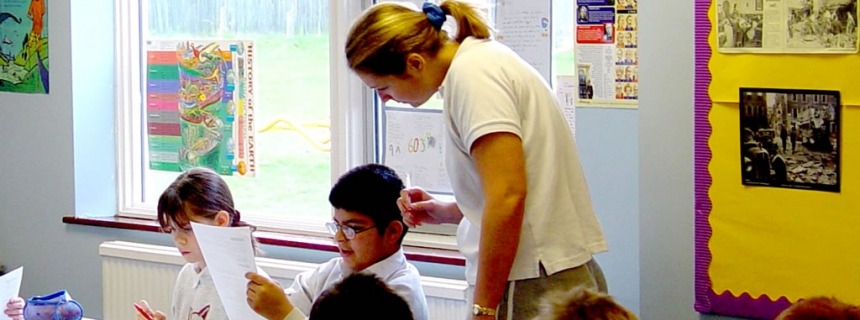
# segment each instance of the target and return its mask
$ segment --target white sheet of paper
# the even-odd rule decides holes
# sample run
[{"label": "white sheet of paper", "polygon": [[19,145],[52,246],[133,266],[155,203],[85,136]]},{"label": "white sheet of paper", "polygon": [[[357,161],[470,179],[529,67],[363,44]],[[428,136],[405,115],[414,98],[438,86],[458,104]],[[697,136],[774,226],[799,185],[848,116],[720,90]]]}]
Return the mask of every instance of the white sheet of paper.
[{"label": "white sheet of paper", "polygon": [[219,227],[191,222],[192,228],[215,286],[229,319],[264,319],[253,311],[248,305],[246,301],[247,280],[244,275],[248,272],[257,272],[250,227]]},{"label": "white sheet of paper", "polygon": [[[18,297],[23,275],[23,267],[20,267],[0,277],[0,309],[5,310],[6,304],[11,298]],[[11,320],[2,312],[0,312],[0,320]]]},{"label": "white sheet of paper", "polygon": [[576,107],[575,103],[578,89],[578,81],[577,76],[571,75],[557,75],[556,89],[556,93],[560,102],[565,119],[568,124],[572,134],[575,140],[575,117]]}]

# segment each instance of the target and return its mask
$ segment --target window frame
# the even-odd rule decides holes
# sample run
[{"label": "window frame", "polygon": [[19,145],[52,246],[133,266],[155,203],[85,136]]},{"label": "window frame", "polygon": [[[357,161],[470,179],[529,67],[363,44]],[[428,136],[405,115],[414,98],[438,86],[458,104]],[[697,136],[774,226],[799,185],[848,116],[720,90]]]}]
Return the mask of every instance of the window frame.
[{"label": "window frame", "polygon": [[[142,86],[144,79],[144,64],[143,39],[146,21],[140,17],[146,9],[146,0],[115,0],[115,76],[116,86],[115,105],[117,209],[117,218],[155,219],[154,207],[145,205],[141,199],[145,181],[145,128],[143,124],[145,113]],[[328,0],[329,27],[331,144],[331,182],[335,181],[339,176],[353,167],[366,163],[376,162],[376,135],[380,123],[375,107],[376,97],[349,68],[342,53],[351,23],[366,8],[372,4],[373,0]],[[253,218],[247,219],[262,231],[269,232],[331,238],[321,220],[295,217],[285,217],[277,219]],[[404,241],[404,245],[450,250],[457,250],[451,227],[445,228],[427,228],[429,232],[441,232],[446,234],[409,233]]]}]

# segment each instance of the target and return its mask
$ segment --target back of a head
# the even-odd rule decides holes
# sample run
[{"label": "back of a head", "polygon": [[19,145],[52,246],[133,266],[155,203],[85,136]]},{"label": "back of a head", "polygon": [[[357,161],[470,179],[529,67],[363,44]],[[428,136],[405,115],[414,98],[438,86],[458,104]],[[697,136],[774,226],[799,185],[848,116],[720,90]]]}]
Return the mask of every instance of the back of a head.
[{"label": "back of a head", "polygon": [[540,313],[534,320],[639,320],[634,314],[616,302],[608,295],[582,287],[577,287],[568,291],[552,292],[543,297]]},{"label": "back of a head", "polygon": [[[426,53],[434,56],[446,41],[450,41],[450,37],[440,26],[434,25],[425,13],[408,3],[384,2],[375,5],[365,11],[353,24],[349,32],[345,49],[346,57],[351,70],[382,76],[402,74],[406,68],[406,56],[411,53]],[[465,1],[445,0],[440,3],[439,7],[446,16],[451,16],[456,20],[457,34],[454,39],[457,43],[470,36],[480,39],[490,38],[491,34],[490,28],[480,11]]]},{"label": "back of a head", "polygon": [[355,273],[345,278],[321,294],[314,303],[308,319],[312,320],[368,319],[389,320],[412,320],[413,316],[408,303],[400,296],[391,290],[387,285],[374,275],[361,273]]},{"label": "back of a head", "polygon": [[[391,221],[403,222],[402,216],[396,202],[400,196],[400,192],[405,188],[402,181],[393,169],[379,164],[367,164],[354,168],[340,177],[330,191],[329,200],[333,208],[359,213],[373,220],[381,235]],[[400,241],[408,229],[404,223],[404,231]]]},{"label": "back of a head", "polygon": [[818,296],[800,300],[782,312],[775,320],[860,320],[860,307],[848,304],[831,297]]}]

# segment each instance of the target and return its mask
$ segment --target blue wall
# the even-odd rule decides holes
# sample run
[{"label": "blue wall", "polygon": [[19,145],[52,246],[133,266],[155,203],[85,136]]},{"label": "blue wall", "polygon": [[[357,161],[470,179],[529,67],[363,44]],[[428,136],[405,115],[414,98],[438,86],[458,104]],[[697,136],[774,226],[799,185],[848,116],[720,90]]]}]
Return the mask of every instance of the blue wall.
[{"label": "blue wall", "polygon": [[639,185],[639,168],[638,157],[639,147],[638,130],[639,110],[627,109],[576,108],[576,142],[580,152],[593,203],[608,241],[609,252],[597,255],[597,259],[607,277],[610,293],[621,303],[639,315],[640,296],[639,275],[639,211],[638,207]]}]

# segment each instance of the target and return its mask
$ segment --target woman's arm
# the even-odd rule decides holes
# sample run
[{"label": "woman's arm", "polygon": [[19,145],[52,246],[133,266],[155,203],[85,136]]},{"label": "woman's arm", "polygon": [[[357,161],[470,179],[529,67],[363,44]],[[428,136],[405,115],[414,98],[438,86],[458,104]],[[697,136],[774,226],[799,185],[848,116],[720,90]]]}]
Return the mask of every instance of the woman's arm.
[{"label": "woman's arm", "polygon": [[521,139],[515,134],[504,132],[488,134],[479,138],[472,146],[471,152],[481,179],[485,204],[482,216],[479,252],[479,265],[474,299],[474,303],[483,307],[496,308],[501,301],[517,251],[523,222],[527,187],[525,160]]}]

